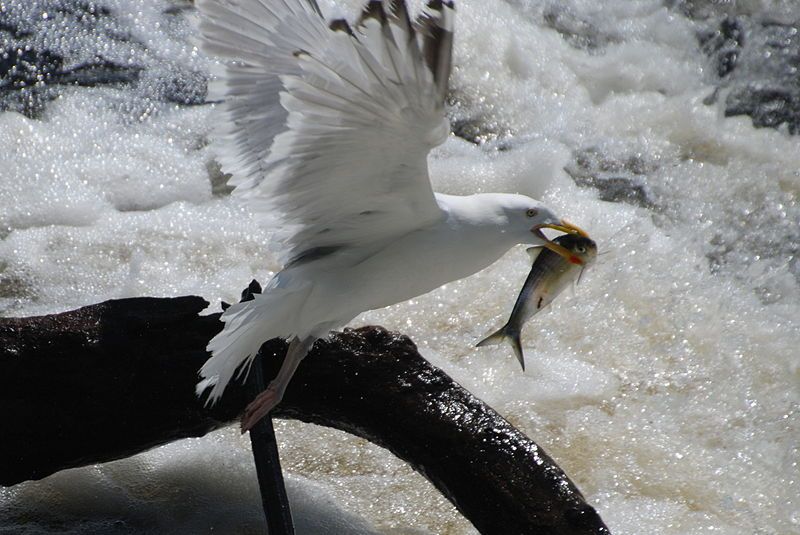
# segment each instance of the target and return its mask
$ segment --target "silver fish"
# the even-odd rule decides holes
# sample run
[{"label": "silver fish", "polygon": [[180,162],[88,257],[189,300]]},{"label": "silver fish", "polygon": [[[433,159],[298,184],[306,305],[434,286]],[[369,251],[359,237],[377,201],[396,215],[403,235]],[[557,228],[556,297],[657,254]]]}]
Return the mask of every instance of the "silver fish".
[{"label": "silver fish", "polygon": [[552,241],[570,252],[568,257],[548,249],[533,247],[527,250],[533,262],[530,272],[516,301],[508,322],[499,330],[478,343],[478,347],[500,344],[505,340],[510,343],[524,371],[525,366],[520,337],[522,327],[529,319],[554,300],[557,295],[572,282],[579,278],[583,270],[594,261],[597,254],[597,247],[595,242],[587,237],[574,234],[565,234]]}]

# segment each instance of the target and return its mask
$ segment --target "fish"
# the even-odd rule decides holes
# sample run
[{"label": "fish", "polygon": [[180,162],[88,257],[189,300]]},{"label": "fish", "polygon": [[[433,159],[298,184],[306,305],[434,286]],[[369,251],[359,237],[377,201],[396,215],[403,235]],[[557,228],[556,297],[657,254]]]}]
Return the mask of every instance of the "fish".
[{"label": "fish", "polygon": [[591,239],[577,234],[565,234],[552,241],[570,253],[566,256],[538,246],[527,249],[532,261],[531,269],[513,307],[509,320],[503,327],[476,344],[477,347],[496,345],[505,342],[510,343],[523,371],[526,369],[520,336],[523,325],[532,317],[554,300],[570,283],[579,280],[584,269],[594,261],[597,255],[597,244]]}]

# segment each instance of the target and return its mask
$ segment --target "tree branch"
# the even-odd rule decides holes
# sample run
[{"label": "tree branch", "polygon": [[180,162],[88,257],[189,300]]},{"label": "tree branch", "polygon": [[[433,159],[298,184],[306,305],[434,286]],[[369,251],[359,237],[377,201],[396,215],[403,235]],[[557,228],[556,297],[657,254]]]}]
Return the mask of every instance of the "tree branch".
[{"label": "tree branch", "polygon": [[[174,298],[139,298],[108,301],[65,313],[31,318],[0,318],[0,406],[4,424],[0,471],[0,484],[7,486],[52,474],[61,469],[122,458],[180,438],[199,436],[234,421],[247,402],[243,386],[232,383],[218,405],[206,410],[194,395],[197,371],[206,358],[205,343],[222,328],[218,314],[198,316],[208,303],[196,296]],[[483,534],[608,534],[601,519],[563,472],[540,448],[503,418],[422,358],[409,338],[374,326],[336,333],[318,342],[299,368],[274,415],[334,427],[365,438],[392,451],[433,483]],[[274,377],[287,345],[277,338],[264,344],[265,375]]]}]

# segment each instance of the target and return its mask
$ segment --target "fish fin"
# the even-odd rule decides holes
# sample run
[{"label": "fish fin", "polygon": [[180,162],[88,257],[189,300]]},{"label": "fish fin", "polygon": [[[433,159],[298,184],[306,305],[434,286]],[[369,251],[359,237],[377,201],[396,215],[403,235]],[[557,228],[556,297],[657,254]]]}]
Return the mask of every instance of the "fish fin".
[{"label": "fish fin", "polygon": [[576,286],[581,283],[581,279],[585,269],[585,266],[583,266],[580,271],[576,283],[575,281],[575,286]]},{"label": "fish fin", "polygon": [[517,334],[508,337],[508,339],[511,344],[515,354],[521,366],[523,373],[525,370],[525,365],[524,356],[521,344],[520,337],[519,333],[515,333]]},{"label": "fish fin", "polygon": [[476,347],[480,347],[496,345],[506,341],[511,345],[515,354],[524,372],[525,366],[524,357],[521,344],[519,331],[515,333],[510,331],[508,324],[506,324],[500,329],[487,337],[476,344]]},{"label": "fish fin", "polygon": [[538,256],[543,248],[543,246],[532,246],[534,247],[527,248],[526,251],[530,258],[532,262],[535,261]]},{"label": "fish fin", "polygon": [[482,347],[486,346],[497,345],[501,343],[510,336],[507,333],[507,329],[508,325],[506,323],[502,328],[490,335],[485,338],[476,344],[476,347]]}]

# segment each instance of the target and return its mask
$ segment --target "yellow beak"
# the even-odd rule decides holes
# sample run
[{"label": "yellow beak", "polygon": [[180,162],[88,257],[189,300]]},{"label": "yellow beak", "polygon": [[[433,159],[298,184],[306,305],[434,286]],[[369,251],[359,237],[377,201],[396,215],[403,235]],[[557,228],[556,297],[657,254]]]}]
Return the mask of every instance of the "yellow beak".
[{"label": "yellow beak", "polygon": [[584,264],[581,260],[566,248],[547,239],[541,232],[540,228],[549,228],[570,234],[576,234],[585,237],[589,237],[588,233],[571,223],[565,220],[561,220],[560,224],[545,224],[537,226],[532,231],[545,240],[544,247],[558,254],[573,263]]},{"label": "yellow beak", "polygon": [[587,238],[589,237],[588,233],[571,223],[567,221],[562,219],[560,224],[549,224],[541,225],[541,227],[550,228],[566,233],[572,234],[576,234],[581,236]]}]

